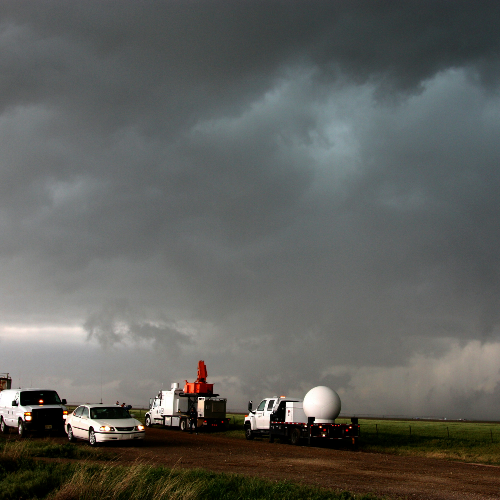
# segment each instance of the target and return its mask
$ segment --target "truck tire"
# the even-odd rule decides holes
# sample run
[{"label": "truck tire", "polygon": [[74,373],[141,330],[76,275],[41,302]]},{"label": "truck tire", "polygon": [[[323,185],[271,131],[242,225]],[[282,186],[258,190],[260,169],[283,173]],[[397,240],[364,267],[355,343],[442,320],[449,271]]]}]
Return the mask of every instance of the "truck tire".
[{"label": "truck tire", "polygon": [[179,427],[181,431],[186,432],[188,431],[188,426],[187,421],[186,419],[182,419],[180,422]]},{"label": "truck tire", "polygon": [[250,427],[246,427],[245,430],[245,438],[248,440],[252,440],[254,439],[254,435]]},{"label": "truck tire", "polygon": [[26,433],[26,429],[22,420],[19,420],[18,425],[18,434],[20,438],[25,437]]},{"label": "truck tire", "polygon": [[74,442],[75,440],[75,439],[71,425],[68,425],[67,429],[67,433],[68,439],[70,442]]},{"label": "truck tire", "polygon": [[8,427],[5,423],[2,417],[0,424],[0,429],[1,433],[6,434],[9,432],[9,428]]},{"label": "truck tire", "polygon": [[152,423],[151,424],[151,419],[149,415],[148,414],[145,418],[145,426],[147,427],[151,427]]},{"label": "truck tire", "polygon": [[299,445],[301,435],[300,430],[301,429],[295,428],[294,428],[291,433],[290,437],[290,441],[292,445]]}]

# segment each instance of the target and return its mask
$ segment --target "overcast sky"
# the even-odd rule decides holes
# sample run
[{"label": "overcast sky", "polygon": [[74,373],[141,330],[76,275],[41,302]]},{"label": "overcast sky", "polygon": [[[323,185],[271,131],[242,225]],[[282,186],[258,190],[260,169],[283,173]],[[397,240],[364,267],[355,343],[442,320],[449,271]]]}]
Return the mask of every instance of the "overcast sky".
[{"label": "overcast sky", "polygon": [[228,398],[228,408],[245,410],[246,401],[280,393],[301,397],[315,385],[327,385],[340,393],[343,414],[404,415],[496,419],[500,416],[500,3],[488,1],[189,1],[10,1],[0,2],[0,372],[10,372],[15,386],[51,386],[70,401],[120,401],[144,405],[159,389],[196,378],[198,359],[204,359],[215,391]]}]

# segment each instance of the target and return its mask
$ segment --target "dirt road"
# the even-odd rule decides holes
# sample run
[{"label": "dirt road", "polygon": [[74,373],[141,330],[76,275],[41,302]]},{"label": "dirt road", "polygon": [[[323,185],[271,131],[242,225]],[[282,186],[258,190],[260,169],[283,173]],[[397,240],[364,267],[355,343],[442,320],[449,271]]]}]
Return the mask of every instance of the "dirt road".
[{"label": "dirt road", "polygon": [[[444,460],[394,456],[335,449],[294,446],[278,442],[270,443],[265,440],[247,441],[243,439],[229,438],[219,434],[190,434],[171,429],[149,428],[142,446],[135,447],[120,444],[102,447],[118,454],[118,461],[125,464],[137,461],[180,468],[204,468],[212,471],[243,474],[262,477],[274,480],[286,480],[359,493],[372,493],[398,498],[430,500],[436,499],[500,499],[500,467],[449,462]],[[79,442],[80,447],[87,443]]]}]

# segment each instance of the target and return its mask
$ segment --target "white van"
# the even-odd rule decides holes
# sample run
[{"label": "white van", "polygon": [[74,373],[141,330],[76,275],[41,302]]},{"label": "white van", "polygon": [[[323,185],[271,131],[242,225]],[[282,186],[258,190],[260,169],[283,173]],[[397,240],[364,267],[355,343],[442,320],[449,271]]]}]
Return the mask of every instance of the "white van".
[{"label": "white van", "polygon": [[19,389],[8,389],[0,392],[0,431],[3,433],[8,433],[10,427],[17,428],[20,436],[24,436],[28,431],[49,432],[64,432],[64,424],[67,416],[66,399],[60,399],[55,390],[30,388],[21,388]]}]

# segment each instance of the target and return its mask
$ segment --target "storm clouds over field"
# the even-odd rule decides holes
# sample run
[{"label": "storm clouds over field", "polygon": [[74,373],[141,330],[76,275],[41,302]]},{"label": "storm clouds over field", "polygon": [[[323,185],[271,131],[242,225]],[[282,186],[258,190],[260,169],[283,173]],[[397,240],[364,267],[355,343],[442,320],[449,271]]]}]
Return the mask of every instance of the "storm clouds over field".
[{"label": "storm clouds over field", "polygon": [[144,1],[75,2],[11,0],[0,3],[0,372],[10,371],[15,385],[52,385],[69,401],[116,400],[144,404],[163,386],[196,378],[196,361],[205,359],[210,380],[232,408],[244,408],[246,400],[277,393],[301,396],[314,385],[328,385],[339,392],[345,413],[498,418],[500,407],[500,4],[488,1],[269,1]]}]

